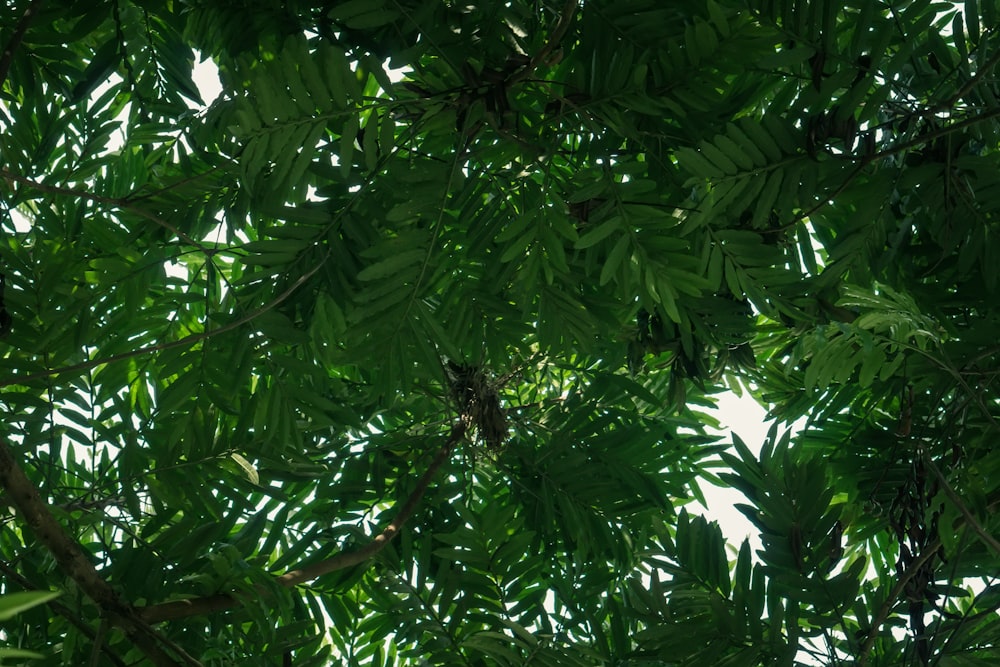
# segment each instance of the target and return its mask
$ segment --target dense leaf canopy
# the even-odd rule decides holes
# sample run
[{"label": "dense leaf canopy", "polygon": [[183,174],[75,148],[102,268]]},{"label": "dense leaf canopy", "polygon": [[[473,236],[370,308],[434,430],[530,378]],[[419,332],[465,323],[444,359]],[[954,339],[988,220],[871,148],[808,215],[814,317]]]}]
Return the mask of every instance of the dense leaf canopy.
[{"label": "dense leaf canopy", "polygon": [[[35,651],[49,664],[596,666],[917,665],[1000,665],[1000,512],[1000,387],[1000,81],[1000,21],[994,0],[940,3],[923,0],[361,0],[302,2],[270,0],[8,0],[0,4],[0,272],[3,527],[0,536],[0,615],[8,661]],[[752,393],[778,421],[765,443],[711,436],[713,397],[728,388]],[[763,546],[731,545],[691,504],[713,484],[740,490]],[[217,66],[223,93],[204,101],[191,73],[201,58]]]}]

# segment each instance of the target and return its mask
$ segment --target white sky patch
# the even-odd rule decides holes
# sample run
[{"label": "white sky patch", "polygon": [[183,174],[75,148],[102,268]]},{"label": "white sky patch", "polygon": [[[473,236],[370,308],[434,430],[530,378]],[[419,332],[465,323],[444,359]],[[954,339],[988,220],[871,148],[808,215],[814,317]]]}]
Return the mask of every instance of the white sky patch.
[{"label": "white sky patch", "polygon": [[9,215],[15,233],[22,234],[29,232],[32,228],[32,224],[31,220],[15,208],[11,208],[6,211]]},{"label": "white sky patch", "polygon": [[[718,403],[718,418],[724,430],[718,431],[731,445],[731,432],[735,432],[746,444],[751,451],[758,454],[767,436],[767,432],[770,425],[766,420],[766,410],[747,393],[740,397],[730,391],[717,395]],[[743,494],[735,489],[718,487],[704,484],[702,490],[708,503],[707,518],[718,521],[724,537],[730,545],[737,548],[745,539],[749,539],[751,548],[753,552],[761,548],[759,531],[734,505],[738,503],[749,503]]]},{"label": "white sky patch", "polygon": [[202,58],[198,53],[193,71],[193,80],[206,106],[210,106],[219,96],[222,92],[222,87],[218,73],[218,69],[213,61],[206,58]]}]

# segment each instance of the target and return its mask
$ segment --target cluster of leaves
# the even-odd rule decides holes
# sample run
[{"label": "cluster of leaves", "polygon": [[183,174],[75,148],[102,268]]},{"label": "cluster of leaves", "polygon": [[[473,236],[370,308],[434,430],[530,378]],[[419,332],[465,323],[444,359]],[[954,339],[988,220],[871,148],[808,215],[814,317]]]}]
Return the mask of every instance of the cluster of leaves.
[{"label": "cluster of leaves", "polygon": [[[8,0],[0,14],[0,168],[2,300],[11,320],[0,363],[2,437],[63,529],[140,618],[163,620],[152,636],[174,658],[206,664],[256,664],[442,665],[986,665],[1000,656],[995,570],[1000,482],[996,394],[1000,105],[1000,22],[994,1],[864,0],[536,1],[353,0],[305,3],[124,0],[101,4]],[[71,664],[126,664],[142,656],[129,635],[93,620],[106,613],[53,558],[37,557],[45,538],[8,512],[0,540],[3,591],[62,589],[64,602],[25,610],[5,630],[7,643]],[[736,438],[733,451],[710,436],[712,396],[726,387],[750,390],[780,420],[809,422],[798,435],[773,431],[757,456]],[[728,547],[717,527],[682,506],[703,497],[706,482],[740,490],[763,547]],[[290,588],[275,578],[368,546],[417,497],[421,503],[394,541],[371,558]],[[453,368],[463,368],[491,403],[489,426],[465,423],[475,401],[456,392]],[[192,77],[197,57],[215,63],[223,92],[204,101]],[[470,430],[426,490],[418,480],[447,440]],[[189,612],[163,611],[183,599]]]}]

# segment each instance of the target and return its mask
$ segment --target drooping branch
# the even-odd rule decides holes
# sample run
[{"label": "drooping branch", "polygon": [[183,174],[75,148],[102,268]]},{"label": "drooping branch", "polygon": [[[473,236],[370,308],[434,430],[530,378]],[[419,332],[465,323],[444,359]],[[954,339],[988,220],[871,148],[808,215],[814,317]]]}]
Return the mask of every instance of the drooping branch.
[{"label": "drooping branch", "polygon": [[25,10],[14,32],[0,56],[0,89],[6,81],[12,62],[14,53],[20,45],[27,30],[31,23],[34,19],[43,0],[33,0]]},{"label": "drooping branch", "polygon": [[[452,428],[447,442],[438,452],[425,471],[391,523],[365,546],[355,551],[341,553],[320,562],[300,566],[275,578],[275,583],[287,589],[323,575],[359,564],[371,558],[388,545],[399,533],[404,524],[411,518],[435,474],[448,458],[454,447],[465,435],[467,426],[464,420],[459,420]],[[204,597],[172,601],[146,607],[135,608],[138,614],[147,624],[207,614],[240,606],[242,602],[231,594],[217,594]]]},{"label": "drooping branch", "polygon": [[63,572],[73,580],[85,594],[97,603],[113,624],[121,628],[129,638],[147,657],[156,666],[171,667],[178,664],[158,646],[148,625],[137,616],[135,610],[121,598],[101,576],[76,542],[72,540],[52,514],[40,495],[38,490],[21,468],[6,441],[0,439],[0,484],[7,492],[8,499],[20,513],[24,521],[37,538],[50,552]]}]

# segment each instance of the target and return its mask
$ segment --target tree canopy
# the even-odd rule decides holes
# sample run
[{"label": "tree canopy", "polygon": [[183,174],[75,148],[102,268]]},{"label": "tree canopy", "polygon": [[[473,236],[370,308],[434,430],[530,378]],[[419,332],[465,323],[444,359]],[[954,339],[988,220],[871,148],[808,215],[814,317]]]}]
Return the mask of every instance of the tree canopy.
[{"label": "tree canopy", "polygon": [[[6,0],[0,13],[0,272],[0,432],[2,660],[74,665],[622,666],[911,665],[970,667],[1000,663],[1000,452],[1000,343],[1000,20],[993,0],[684,0],[360,0],[303,2],[270,0]],[[777,421],[763,444],[712,436],[714,397],[726,390],[751,393]],[[692,505],[711,485],[738,489],[763,545],[732,544]],[[223,93],[204,101],[191,73],[201,58],[217,66]]]}]

